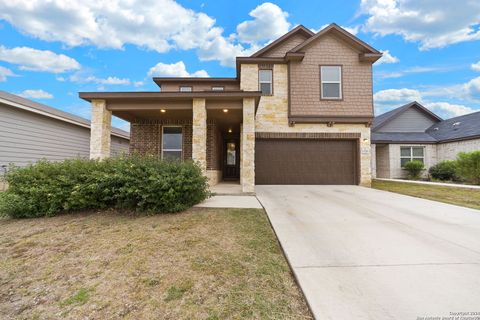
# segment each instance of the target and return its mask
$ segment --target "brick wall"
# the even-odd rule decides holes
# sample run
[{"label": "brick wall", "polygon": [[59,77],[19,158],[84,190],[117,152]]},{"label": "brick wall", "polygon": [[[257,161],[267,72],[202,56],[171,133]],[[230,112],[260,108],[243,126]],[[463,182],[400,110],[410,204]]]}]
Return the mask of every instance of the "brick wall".
[{"label": "brick wall", "polygon": [[219,131],[215,123],[210,120],[207,124],[207,170],[220,170],[220,160],[219,147],[221,144],[220,142]]},{"label": "brick wall", "polygon": [[143,121],[131,123],[131,128],[130,153],[138,153],[144,155],[149,154],[160,155],[162,136],[162,125],[181,125],[183,130],[183,160],[190,160],[192,157],[192,122],[188,120],[177,121],[163,120],[153,120],[151,121]]},{"label": "brick wall", "polygon": [[[346,43],[330,35],[326,35],[320,39],[314,42],[305,49],[305,56],[302,62],[290,63],[291,107],[291,114],[296,116],[373,116],[372,77],[371,63],[365,62],[360,62],[358,52]],[[338,101],[326,100],[320,100],[320,65],[342,65],[343,81],[343,100]]]}]

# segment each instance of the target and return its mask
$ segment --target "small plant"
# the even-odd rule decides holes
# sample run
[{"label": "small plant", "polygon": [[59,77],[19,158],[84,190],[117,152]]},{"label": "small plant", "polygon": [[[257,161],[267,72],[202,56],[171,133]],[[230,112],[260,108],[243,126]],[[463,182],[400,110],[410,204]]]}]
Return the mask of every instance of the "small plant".
[{"label": "small plant", "polygon": [[466,181],[470,183],[480,185],[480,151],[476,151],[468,153],[462,152],[458,154],[457,159],[457,172],[460,177]]},{"label": "small plant", "polygon": [[81,305],[87,302],[90,296],[90,295],[93,291],[93,289],[81,288],[74,294],[68,298],[62,301],[60,304],[61,307],[67,306],[75,304],[77,305]]},{"label": "small plant", "polygon": [[452,160],[446,160],[440,162],[433,166],[429,168],[429,173],[433,179],[435,179],[443,181],[453,181],[458,180],[457,173],[456,175],[457,167],[457,162]]},{"label": "small plant", "polygon": [[167,290],[166,295],[164,299],[165,302],[167,302],[175,300],[182,298],[185,293],[192,288],[193,285],[191,281],[187,281],[182,283],[178,286],[172,286]]},{"label": "small plant", "polygon": [[409,161],[405,163],[404,168],[407,170],[408,174],[408,178],[412,180],[418,180],[420,177],[421,173],[424,169],[424,165],[423,162],[416,160],[412,160],[414,161]]}]

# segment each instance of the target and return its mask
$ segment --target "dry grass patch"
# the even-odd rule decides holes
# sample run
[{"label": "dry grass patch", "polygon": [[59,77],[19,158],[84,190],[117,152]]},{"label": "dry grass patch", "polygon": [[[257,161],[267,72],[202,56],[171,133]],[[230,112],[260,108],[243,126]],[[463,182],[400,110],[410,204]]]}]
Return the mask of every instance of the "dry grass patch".
[{"label": "dry grass patch", "polygon": [[428,199],[451,204],[477,209],[480,209],[480,190],[476,189],[471,189],[450,187],[399,182],[374,180],[372,183],[372,188],[408,195],[416,197]]},{"label": "dry grass patch", "polygon": [[311,315],[283,256],[263,210],[249,209],[193,209],[179,214],[148,216],[139,216],[115,211],[67,215],[50,218],[20,220],[0,219],[0,313],[6,319],[77,319],[81,318],[96,319],[236,319],[241,318],[310,319]]}]

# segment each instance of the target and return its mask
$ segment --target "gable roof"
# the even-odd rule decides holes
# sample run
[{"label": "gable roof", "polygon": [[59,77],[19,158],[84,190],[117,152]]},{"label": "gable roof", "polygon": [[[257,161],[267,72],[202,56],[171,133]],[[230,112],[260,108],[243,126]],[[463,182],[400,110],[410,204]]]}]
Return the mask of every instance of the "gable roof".
[{"label": "gable roof", "polygon": [[[434,113],[425,108],[418,102],[415,101],[385,113],[374,118],[372,129],[372,143],[442,143],[452,141],[464,140],[478,138],[480,139],[480,111],[444,120],[443,120]],[[423,132],[377,132],[377,130],[400,115],[400,114],[413,107],[414,107],[436,120],[436,123],[431,126]]]},{"label": "gable roof", "polygon": [[373,55],[373,58],[377,57],[375,61],[381,57],[382,53],[350,33],[336,24],[332,23],[326,27],[318,32],[313,36],[306,40],[302,43],[296,47],[291,50],[291,52],[300,52],[307,46],[311,43],[319,39],[323,36],[329,33],[333,32],[347,42],[353,46],[359,49],[362,53],[367,54]]},{"label": "gable roof", "polygon": [[415,108],[429,117],[434,121],[439,122],[443,120],[439,116],[432,112],[416,101],[412,102],[397,108],[378,116],[374,118],[372,126],[372,131],[375,131],[382,127],[393,120],[406,111],[411,108]]},{"label": "gable roof", "polygon": [[298,25],[298,26],[288,32],[282,36],[261,49],[250,56],[251,57],[258,57],[262,55],[264,53],[274,48],[283,43],[293,36],[297,34],[301,34],[309,38],[315,35],[315,33],[310,30],[302,25]]},{"label": "gable roof", "polygon": [[[90,129],[90,121],[84,118],[75,115],[70,113],[65,112],[31,100],[0,90],[0,102],[9,106],[21,109],[65,122]],[[126,139],[130,139],[130,133],[126,131],[116,128],[112,127],[111,134]]]},{"label": "gable roof", "polygon": [[464,115],[448,119],[433,125],[428,129],[427,128],[426,132],[437,140],[443,142],[454,140],[458,140],[476,137],[480,137],[480,111],[473,113]]}]

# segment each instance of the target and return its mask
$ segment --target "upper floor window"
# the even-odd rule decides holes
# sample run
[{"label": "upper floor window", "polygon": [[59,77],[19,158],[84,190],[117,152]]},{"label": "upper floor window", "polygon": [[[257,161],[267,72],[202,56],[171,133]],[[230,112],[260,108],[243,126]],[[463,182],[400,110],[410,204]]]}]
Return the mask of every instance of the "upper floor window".
[{"label": "upper floor window", "polygon": [[272,70],[268,70],[264,69],[266,70],[259,70],[259,84],[260,90],[262,93],[262,95],[272,95],[273,91],[273,84],[272,79],[273,77]]},{"label": "upper floor window", "polygon": [[190,92],[192,91],[192,87],[190,86],[180,86],[180,92]]},{"label": "upper floor window", "polygon": [[420,146],[404,146],[400,147],[400,153],[401,167],[403,168],[407,162],[415,160],[417,160],[423,163],[424,163],[424,147]]},{"label": "upper floor window", "polygon": [[321,99],[342,99],[342,71],[341,66],[320,66],[321,88]]},{"label": "upper floor window", "polygon": [[222,86],[212,86],[211,90],[214,91],[224,91],[224,87]]}]

